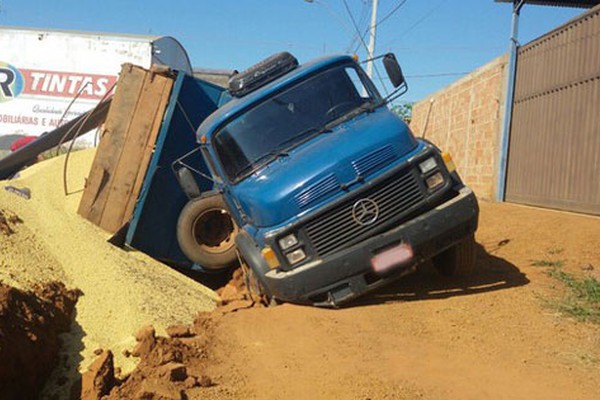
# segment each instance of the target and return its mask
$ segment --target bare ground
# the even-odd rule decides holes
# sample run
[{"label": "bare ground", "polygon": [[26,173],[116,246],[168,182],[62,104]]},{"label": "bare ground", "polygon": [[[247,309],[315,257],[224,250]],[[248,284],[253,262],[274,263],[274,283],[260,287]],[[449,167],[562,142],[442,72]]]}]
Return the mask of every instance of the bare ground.
[{"label": "bare ground", "polygon": [[[289,305],[272,308],[218,309],[207,319],[201,316],[191,328],[195,337],[152,340],[156,347],[148,348],[137,370],[111,393],[112,398],[129,398],[167,387],[173,395],[185,390],[187,398],[246,399],[441,399],[600,399],[600,327],[559,313],[551,305],[565,296],[566,288],[538,261],[561,262],[561,269],[578,277],[590,276],[600,279],[600,218],[506,204],[483,203],[478,235],[479,273],[467,279],[441,278],[430,265],[424,265],[417,273],[337,311]],[[132,361],[122,350],[133,346],[133,330],[143,322],[155,324],[160,334],[168,324],[190,321],[195,310],[211,309],[211,294],[145,257],[138,258],[111,247],[90,224],[83,223],[74,213],[78,195],[62,196],[57,182],[47,183],[41,164],[14,183],[32,188],[32,200],[24,200],[4,191],[0,192],[0,204],[5,211],[0,225],[14,230],[14,234],[4,232],[0,241],[0,280],[25,288],[39,281],[58,279],[84,290],[73,322],[75,343],[62,345],[75,356],[83,353],[86,359],[75,357],[75,370],[85,369],[96,347],[112,350],[116,359]],[[183,363],[191,380],[164,382],[163,362]],[[60,163],[56,160],[46,165],[54,171],[50,176],[58,180]],[[206,375],[216,384],[200,384]]]},{"label": "bare ground", "polygon": [[600,219],[591,217],[513,205],[483,203],[477,240],[481,245],[478,262],[481,271],[470,279],[443,279],[427,264],[416,274],[340,310],[326,310],[289,305],[270,308],[244,310],[223,316],[216,325],[205,372],[219,384],[211,388],[197,388],[187,392],[190,397],[265,399],[307,398],[318,399],[600,399],[600,327],[559,314],[548,304],[564,295],[564,287],[541,268],[532,265],[534,260],[559,257],[564,263],[563,269],[576,275],[600,273]]}]

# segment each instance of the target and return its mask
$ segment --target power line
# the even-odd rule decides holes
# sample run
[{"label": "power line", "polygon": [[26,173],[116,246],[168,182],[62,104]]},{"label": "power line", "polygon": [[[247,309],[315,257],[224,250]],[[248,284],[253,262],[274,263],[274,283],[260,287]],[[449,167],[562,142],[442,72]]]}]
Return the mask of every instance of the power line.
[{"label": "power line", "polygon": [[395,7],[377,22],[376,26],[378,26],[380,25],[388,19],[404,5],[408,0],[401,0]]},{"label": "power line", "polygon": [[[394,8],[383,17],[375,24],[375,28],[379,27],[380,25],[388,19],[402,7],[408,0],[401,0]],[[367,28],[363,30],[362,36],[364,39],[364,36],[368,33],[369,27],[367,27]],[[358,46],[354,49],[353,53],[354,53],[358,50]]]},{"label": "power line", "polygon": [[[346,10],[354,26],[356,33],[358,33],[359,34],[359,38],[362,44],[367,51],[367,55],[369,52],[368,47],[364,41],[364,40],[360,34],[360,32],[355,19],[346,0],[343,0]],[[386,95],[389,95],[389,92],[381,75],[376,65],[374,65],[374,67],[377,77],[381,83],[382,87],[386,93]]]},{"label": "power line", "polygon": [[[405,36],[405,35],[416,27],[441,7],[446,0],[440,0],[440,2],[438,3],[425,14],[406,30],[399,35],[398,34],[398,38]],[[394,41],[395,40],[391,40],[386,46],[386,47]]]},{"label": "power line", "polygon": [[431,74],[411,75],[406,75],[406,78],[418,79],[421,78],[445,77],[450,76],[460,76],[469,74],[469,72],[449,72],[447,73],[439,73]]},{"label": "power line", "polygon": [[[360,26],[364,26],[364,25],[369,23],[368,20],[368,11],[369,9],[368,4],[366,0],[362,0],[362,6],[359,19],[358,20],[358,25]],[[354,47],[357,42],[358,38],[358,33],[355,32],[350,43],[347,48],[346,53],[350,53],[352,48]],[[359,47],[360,46],[360,42],[358,42]]]},{"label": "power line", "polygon": [[405,52],[434,52],[438,53],[443,52],[478,52],[487,51],[494,50],[492,51],[504,50],[504,46],[486,45],[482,45],[476,46],[453,46],[441,45],[423,46],[409,47],[411,46],[403,47],[405,46],[394,47],[395,50]]},{"label": "power line", "polygon": [[[415,79],[432,78],[442,77],[459,76],[463,76],[468,74],[471,72],[447,72],[443,73],[424,74],[410,75],[405,75],[405,78]],[[387,77],[384,79],[389,80]]]},{"label": "power line", "polygon": [[360,30],[354,17],[351,11],[347,2],[347,0],[343,0],[344,5],[347,12],[354,26],[355,32],[355,34],[358,34],[358,37],[360,41],[360,45],[361,43],[368,52],[368,47],[365,42],[361,34],[360,35]]}]

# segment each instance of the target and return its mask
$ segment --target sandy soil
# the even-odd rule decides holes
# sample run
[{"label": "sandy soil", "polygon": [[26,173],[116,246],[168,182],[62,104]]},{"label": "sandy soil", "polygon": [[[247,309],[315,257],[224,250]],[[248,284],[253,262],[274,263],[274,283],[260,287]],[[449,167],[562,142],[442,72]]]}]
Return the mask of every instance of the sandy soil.
[{"label": "sandy soil", "polygon": [[[153,324],[160,333],[171,324],[190,323],[199,310],[212,310],[218,297],[211,291],[198,283],[137,252],[126,252],[107,243],[108,236],[99,229],[76,214],[84,183],[93,159],[94,149],[72,153],[69,168],[69,194],[65,196],[62,183],[64,155],[35,165],[22,172],[17,179],[0,182],[0,208],[8,215],[17,215],[23,222],[12,224],[14,235],[0,235],[0,281],[27,290],[35,283],[56,280],[63,282],[70,288],[79,288],[83,293],[76,307],[76,316],[70,333],[64,336],[63,357],[65,361],[53,378],[64,382],[64,376],[69,380],[61,386],[61,396],[81,370],[85,370],[94,357],[94,351],[100,348],[113,349],[117,366],[126,372],[134,368],[134,360],[123,356],[122,351],[135,343],[133,335],[141,325]],[[32,198],[26,199],[4,189],[5,185],[30,188]]]},{"label": "sandy soil", "polygon": [[[187,392],[190,398],[219,398],[282,399],[291,398],[334,399],[600,399],[600,327],[568,318],[548,306],[548,301],[562,297],[563,286],[544,272],[544,268],[532,266],[532,260],[548,258],[550,252],[563,249],[557,257],[564,260],[566,270],[575,274],[598,273],[600,269],[600,219],[596,218],[513,205],[483,203],[478,238],[480,244],[479,274],[466,280],[443,279],[428,264],[414,275],[340,310],[326,310],[288,305],[265,309],[251,309],[225,315],[217,324],[209,353],[212,361],[205,371],[219,384],[212,388],[197,388]],[[583,272],[581,267],[590,263],[594,271]]]},{"label": "sandy soil", "polygon": [[470,278],[444,279],[426,264],[415,274],[340,310],[327,310],[286,304],[272,308],[247,308],[248,303],[234,302],[209,313],[200,314],[193,325],[175,330],[186,333],[185,337],[156,338],[152,335],[140,340],[135,351],[142,359],[137,370],[110,392],[110,398],[136,398],[160,395],[177,399],[450,399],[598,399],[600,391],[600,327],[561,315],[548,305],[565,294],[563,285],[547,275],[547,268],[533,265],[535,260],[562,260],[564,270],[578,276],[589,275],[597,277],[600,271],[600,218],[596,218],[512,205],[483,203],[482,208],[478,255],[479,272]]}]

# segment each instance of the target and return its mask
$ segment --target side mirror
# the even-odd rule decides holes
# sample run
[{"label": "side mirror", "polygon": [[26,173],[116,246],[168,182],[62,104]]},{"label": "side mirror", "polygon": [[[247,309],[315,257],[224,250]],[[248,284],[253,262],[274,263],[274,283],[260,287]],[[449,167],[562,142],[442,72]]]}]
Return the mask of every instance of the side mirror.
[{"label": "side mirror", "polygon": [[397,88],[406,82],[399,64],[394,54],[392,53],[387,53],[383,58],[383,63],[387,74],[393,86]]},{"label": "side mirror", "polygon": [[199,197],[201,193],[200,189],[190,169],[186,167],[182,167],[176,171],[176,176],[178,181],[181,188],[189,199],[193,199]]}]

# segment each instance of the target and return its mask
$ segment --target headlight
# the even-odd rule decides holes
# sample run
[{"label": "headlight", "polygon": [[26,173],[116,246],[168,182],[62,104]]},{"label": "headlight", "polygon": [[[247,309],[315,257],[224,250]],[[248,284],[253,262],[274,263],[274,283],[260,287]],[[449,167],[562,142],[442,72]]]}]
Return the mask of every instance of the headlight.
[{"label": "headlight", "polygon": [[287,259],[290,264],[291,265],[295,264],[305,259],[306,255],[303,249],[299,248],[287,254],[286,255]]},{"label": "headlight", "polygon": [[278,240],[279,245],[282,250],[286,250],[290,248],[298,243],[298,240],[295,234],[289,234]]},{"label": "headlight", "polygon": [[444,179],[441,173],[439,172],[438,172],[426,179],[426,183],[429,190],[433,189],[439,186],[444,183]]},{"label": "headlight", "polygon": [[427,173],[427,172],[431,171],[437,167],[437,163],[435,159],[431,157],[426,160],[420,163],[419,166],[420,169],[423,174]]}]

